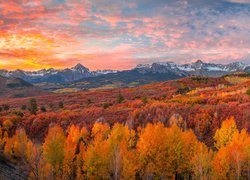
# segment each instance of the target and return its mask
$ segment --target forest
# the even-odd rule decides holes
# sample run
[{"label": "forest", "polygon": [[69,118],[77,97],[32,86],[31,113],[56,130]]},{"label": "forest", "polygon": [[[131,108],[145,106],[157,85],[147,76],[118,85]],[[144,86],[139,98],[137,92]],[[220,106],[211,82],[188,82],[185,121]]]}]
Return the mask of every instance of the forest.
[{"label": "forest", "polygon": [[132,88],[126,88],[110,90],[101,90],[68,94],[57,94],[26,98],[2,99],[0,106],[0,149],[1,159],[19,168],[23,176],[30,179],[175,179],[250,179],[250,138],[249,134],[250,126],[250,82],[248,76],[236,75],[217,78],[191,77]]},{"label": "forest", "polygon": [[238,130],[234,118],[232,117],[223,121],[221,128],[217,130],[213,138],[215,141],[214,148],[209,148],[203,143],[198,140],[192,130],[185,130],[177,126],[178,119],[171,119],[172,126],[166,127],[161,123],[152,124],[150,123],[144,128],[139,128],[135,131],[121,124],[117,123],[112,127],[106,124],[100,123],[95,123],[91,131],[87,131],[87,129],[72,125],[68,129],[66,134],[61,127],[56,125],[49,128],[43,144],[39,145],[32,142],[27,136],[24,130],[20,129],[15,132],[14,136],[10,137],[1,130],[0,146],[6,158],[13,162],[18,162],[31,179],[167,179],[182,178],[187,179],[191,178],[198,179],[245,179],[249,178],[250,168],[250,137],[246,129]]}]

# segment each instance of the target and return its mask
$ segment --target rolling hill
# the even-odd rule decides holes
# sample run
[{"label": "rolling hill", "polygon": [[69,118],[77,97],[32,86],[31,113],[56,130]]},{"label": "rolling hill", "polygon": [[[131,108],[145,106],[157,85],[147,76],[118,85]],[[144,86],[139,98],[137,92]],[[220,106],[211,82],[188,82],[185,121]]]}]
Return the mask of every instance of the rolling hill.
[{"label": "rolling hill", "polygon": [[[39,111],[37,116],[30,116],[27,110],[21,110],[25,115],[25,123],[30,124],[25,126],[32,137],[38,139],[44,137],[47,128],[54,123],[59,124],[63,127],[67,127],[71,124],[78,124],[81,126],[91,127],[95,121],[105,122],[111,125],[117,122],[128,124],[131,128],[135,128],[139,126],[144,126],[148,123],[163,122],[167,124],[172,116],[181,116],[187,122],[187,127],[193,129],[199,137],[209,144],[211,144],[211,137],[222,121],[230,116],[234,116],[239,127],[250,129],[249,119],[250,97],[246,92],[250,87],[250,82],[249,75],[239,75],[232,75],[218,78],[198,77],[190,77],[164,82],[149,84],[137,87],[116,89],[98,90],[93,90],[86,92],[81,92],[66,94],[53,94],[35,97],[39,107],[46,107],[46,113]],[[30,98],[18,98],[14,99],[3,99],[0,104],[8,104],[14,111],[19,111],[22,105],[29,105]],[[117,101],[120,95],[125,99],[120,102]],[[207,123],[204,129],[196,130]],[[63,107],[58,106],[60,102],[63,102]],[[14,126],[21,126],[25,124],[17,124]],[[0,120],[4,121],[4,116]]]},{"label": "rolling hill", "polygon": [[27,82],[20,78],[7,78],[0,76],[0,98],[17,98],[35,96],[42,95],[46,94],[46,93],[33,85]]},{"label": "rolling hill", "polygon": [[[216,150],[218,141],[214,138],[218,129],[222,133],[238,129],[234,135],[240,143],[244,140],[244,144],[249,150],[249,135],[247,134],[250,130],[250,74],[234,74],[218,78],[204,77],[199,76],[149,84],[131,88],[96,90],[66,94],[53,94],[37,96],[30,101],[32,97],[1,99],[0,104],[0,123],[2,135],[2,140],[6,140],[4,151],[8,162],[16,162],[16,156],[7,156],[13,154],[18,147],[26,147],[27,152],[37,153],[41,152],[37,147],[41,147],[42,152],[47,152],[44,147],[49,146],[54,155],[49,157],[56,157],[57,152],[65,152],[65,157],[62,162],[71,154],[72,162],[80,162],[73,160],[79,157],[90,157],[94,154],[94,161],[99,163],[101,158],[95,158],[104,153],[101,160],[106,159],[113,150],[105,147],[116,147],[113,142],[119,142],[125,132],[129,144],[124,149],[137,157],[141,157],[137,150],[144,146],[147,141],[148,147],[144,152],[151,152],[152,148],[158,151],[162,144],[166,143],[168,147],[175,151],[181,143],[185,149],[181,148],[183,156],[172,156],[183,158],[190,149],[199,148],[196,143],[200,144],[216,156],[208,162],[212,162],[217,157],[221,157],[221,151],[224,147]],[[10,80],[1,78],[1,89],[31,88],[33,86],[19,79]],[[18,173],[20,177],[29,175],[21,172],[16,168],[8,169],[8,172]],[[41,153],[42,157],[34,155],[34,159],[46,157],[45,153]],[[193,154],[183,162],[191,162]],[[32,159],[25,167],[37,162]],[[0,170],[7,167],[0,162]],[[91,168],[98,167],[90,161]],[[89,153],[94,149],[97,153]],[[4,176],[14,178],[14,175]],[[31,111],[35,106],[36,112]],[[105,146],[104,142],[112,146]],[[18,146],[11,146],[14,142]],[[109,160],[105,166],[109,167]],[[20,157],[18,163],[23,161]],[[205,152],[201,151],[202,157]],[[74,142],[72,140],[78,135]],[[97,146],[93,147],[97,141]],[[236,151],[227,151],[233,153]]]}]

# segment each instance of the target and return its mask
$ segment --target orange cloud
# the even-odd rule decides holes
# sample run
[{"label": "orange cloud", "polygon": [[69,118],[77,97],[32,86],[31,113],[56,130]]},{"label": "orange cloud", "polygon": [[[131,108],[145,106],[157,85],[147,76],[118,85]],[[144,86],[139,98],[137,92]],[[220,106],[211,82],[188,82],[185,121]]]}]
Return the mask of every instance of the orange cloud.
[{"label": "orange cloud", "polygon": [[[249,57],[249,34],[250,26],[246,21],[249,17],[249,11],[243,10],[237,10],[237,16],[230,10],[220,14],[215,13],[206,7],[186,9],[187,4],[182,4],[178,1],[164,5],[164,3],[154,9],[158,2],[127,0],[129,1],[113,0],[66,0],[61,2],[53,0],[0,0],[0,68],[12,69],[16,68],[31,69],[36,69],[52,67],[61,68],[75,65],[77,63],[82,63],[92,69],[112,68],[113,69],[127,69],[132,67],[139,63],[154,61],[158,59],[165,60],[171,60],[179,62],[186,62],[190,59],[201,59],[212,61],[233,59],[234,60],[241,59]],[[227,0],[242,3],[247,1],[242,0]],[[188,7],[192,6],[190,1],[190,3]]]}]

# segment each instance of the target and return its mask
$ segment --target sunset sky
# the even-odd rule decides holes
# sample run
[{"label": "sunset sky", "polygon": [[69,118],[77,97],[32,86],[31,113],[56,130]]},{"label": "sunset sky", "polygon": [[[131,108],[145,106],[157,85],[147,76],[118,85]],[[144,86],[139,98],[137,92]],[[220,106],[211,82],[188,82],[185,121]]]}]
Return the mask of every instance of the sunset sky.
[{"label": "sunset sky", "polygon": [[173,61],[179,63],[188,63],[201,59],[207,62],[226,63],[234,61],[241,61],[250,64],[250,0],[126,0],[0,0],[0,68],[9,69],[19,69],[31,70],[54,67],[59,68],[71,67],[79,62],[93,70],[98,69],[129,69],[140,63],[148,63],[158,61]]}]

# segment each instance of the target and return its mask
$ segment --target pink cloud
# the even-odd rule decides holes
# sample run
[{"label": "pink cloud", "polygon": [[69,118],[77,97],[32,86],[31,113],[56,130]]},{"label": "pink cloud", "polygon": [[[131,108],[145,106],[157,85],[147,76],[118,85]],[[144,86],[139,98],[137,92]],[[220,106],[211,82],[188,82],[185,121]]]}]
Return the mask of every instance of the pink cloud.
[{"label": "pink cloud", "polygon": [[[104,68],[123,69],[131,68],[139,62],[150,61],[157,59],[166,60],[172,60],[180,62],[186,62],[190,59],[203,59],[208,61],[225,60],[229,59],[233,60],[242,59],[249,56],[249,34],[250,26],[246,22],[249,16],[248,12],[242,11],[236,15],[228,13],[221,15],[215,15],[206,8],[196,9],[191,11],[187,11],[188,3],[178,3],[161,7],[153,13],[149,15],[137,11],[137,5],[136,1],[88,0],[67,0],[63,3],[56,3],[51,0],[16,0],[12,1],[0,1],[0,38],[7,37],[8,41],[1,41],[6,44],[0,47],[0,56],[9,62],[18,61],[21,67],[31,64],[37,69],[41,63],[45,67],[55,66],[58,67],[63,67],[81,62],[92,69]],[[18,47],[14,45],[24,41],[37,42],[23,50],[21,45]],[[12,48],[7,48],[12,36],[16,36],[17,42],[14,42]],[[231,0],[240,3],[247,3],[243,0]],[[130,10],[132,13],[124,13],[124,10]],[[202,12],[202,19],[196,16]]]}]

